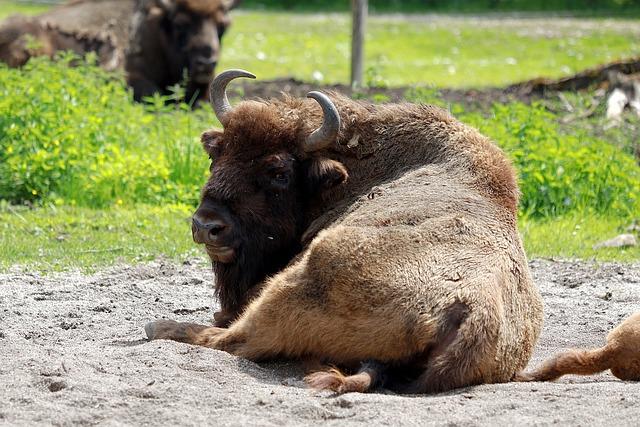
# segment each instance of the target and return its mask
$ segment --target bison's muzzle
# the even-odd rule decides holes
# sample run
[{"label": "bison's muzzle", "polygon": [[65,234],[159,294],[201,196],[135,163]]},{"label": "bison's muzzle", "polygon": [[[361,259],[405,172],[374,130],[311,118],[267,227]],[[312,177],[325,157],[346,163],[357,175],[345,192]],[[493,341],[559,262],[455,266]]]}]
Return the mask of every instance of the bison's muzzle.
[{"label": "bison's muzzle", "polygon": [[231,228],[230,224],[218,217],[212,217],[209,215],[204,215],[199,209],[192,218],[192,231],[193,239],[196,243],[205,245],[207,252],[212,260],[223,263],[227,263],[232,262],[235,258],[235,250],[226,242],[229,238]]}]

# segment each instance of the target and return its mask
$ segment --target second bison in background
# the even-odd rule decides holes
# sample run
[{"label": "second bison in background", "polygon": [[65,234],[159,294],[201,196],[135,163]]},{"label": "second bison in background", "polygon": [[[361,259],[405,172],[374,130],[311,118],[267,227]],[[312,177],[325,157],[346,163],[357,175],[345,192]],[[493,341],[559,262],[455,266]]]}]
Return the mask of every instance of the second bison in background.
[{"label": "second bison in background", "polygon": [[133,88],[135,100],[158,93],[168,95],[171,86],[186,82],[186,102],[205,98],[219,57],[221,37],[230,23],[228,12],[240,2],[236,0],[73,0],[33,18],[13,17],[0,25],[0,59],[12,66],[22,66],[31,56],[44,55],[53,56],[57,50],[71,50],[79,54],[94,52],[98,54],[100,64],[107,69],[125,69],[128,83]]},{"label": "second bison in background", "polygon": [[193,218],[193,237],[205,245],[214,265],[222,310],[216,322],[229,328],[161,321],[146,325],[149,339],[166,338],[207,346],[254,360],[276,357],[311,358],[348,368],[361,367],[361,372],[350,378],[335,370],[317,373],[307,378],[311,386],[339,391],[363,391],[374,387],[386,370],[384,386],[403,392],[434,392],[473,384],[509,381],[527,365],[542,325],[542,300],[531,278],[516,224],[518,193],[515,174],[505,155],[488,139],[435,106],[404,104],[373,105],[332,94],[310,93],[316,101],[287,98],[245,102],[231,108],[223,88],[235,77],[253,77],[245,71],[221,73],[212,84],[212,103],[224,131],[208,131],[202,136],[205,149],[212,159],[211,177],[202,192],[202,201]]},{"label": "second bison in background", "polygon": [[125,57],[128,84],[133,87],[136,100],[157,93],[166,93],[167,87],[186,81],[185,102],[207,98],[209,85],[219,58],[221,39],[230,22],[227,12],[236,5],[237,1],[214,0],[142,0],[139,5],[133,18],[129,45]]}]

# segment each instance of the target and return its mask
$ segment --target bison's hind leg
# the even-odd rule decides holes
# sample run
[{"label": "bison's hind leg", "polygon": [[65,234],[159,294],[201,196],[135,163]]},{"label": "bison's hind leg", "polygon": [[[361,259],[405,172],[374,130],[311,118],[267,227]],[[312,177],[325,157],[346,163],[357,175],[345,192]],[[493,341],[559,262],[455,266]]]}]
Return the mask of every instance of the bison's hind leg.
[{"label": "bison's hind leg", "polygon": [[386,365],[373,361],[363,362],[358,372],[353,375],[346,375],[336,368],[331,368],[328,370],[315,372],[310,374],[305,377],[305,382],[312,388],[318,390],[330,390],[340,394],[351,392],[365,392],[381,386],[384,384]]},{"label": "bison's hind leg", "polygon": [[389,384],[389,388],[397,392],[409,394],[435,393],[486,382],[497,382],[492,374],[495,370],[495,360],[496,346],[500,325],[495,308],[488,304],[477,301],[473,304],[468,304],[458,301],[450,306],[441,320],[437,337],[433,344],[425,353],[424,368],[417,378],[406,383],[394,382]]}]

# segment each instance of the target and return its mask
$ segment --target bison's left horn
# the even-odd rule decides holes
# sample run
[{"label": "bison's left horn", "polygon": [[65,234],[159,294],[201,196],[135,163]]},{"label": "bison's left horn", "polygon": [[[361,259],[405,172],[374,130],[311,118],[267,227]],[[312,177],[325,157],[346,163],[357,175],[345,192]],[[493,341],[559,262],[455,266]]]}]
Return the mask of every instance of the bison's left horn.
[{"label": "bison's left horn", "polygon": [[257,77],[250,72],[238,69],[233,69],[222,72],[215,77],[210,87],[210,100],[216,116],[221,123],[225,125],[225,117],[232,109],[226,93],[226,88],[229,82],[240,77],[255,79]]},{"label": "bison's left horn", "polygon": [[324,116],[324,120],[322,125],[307,137],[304,147],[305,151],[310,152],[326,148],[335,142],[340,128],[340,117],[338,111],[328,96],[320,92],[312,91],[307,94],[307,97],[316,100],[320,105],[323,111]]}]

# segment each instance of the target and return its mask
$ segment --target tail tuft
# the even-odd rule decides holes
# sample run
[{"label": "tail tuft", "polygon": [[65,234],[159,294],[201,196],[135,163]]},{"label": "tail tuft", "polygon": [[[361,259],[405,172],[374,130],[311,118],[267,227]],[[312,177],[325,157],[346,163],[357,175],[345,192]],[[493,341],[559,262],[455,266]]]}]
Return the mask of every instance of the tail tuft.
[{"label": "tail tuft", "polygon": [[312,388],[319,390],[330,390],[340,394],[351,392],[366,392],[376,387],[384,384],[385,378],[384,374],[387,368],[385,365],[374,361],[368,361],[362,363],[361,367],[357,373],[353,375],[346,376],[336,368],[332,368],[327,371],[323,371],[315,372],[305,377],[305,382]]},{"label": "tail tuft", "polygon": [[336,368],[332,368],[327,371],[322,371],[314,372],[308,375],[304,379],[308,386],[317,390],[330,390],[339,393],[341,393],[347,377]]}]

